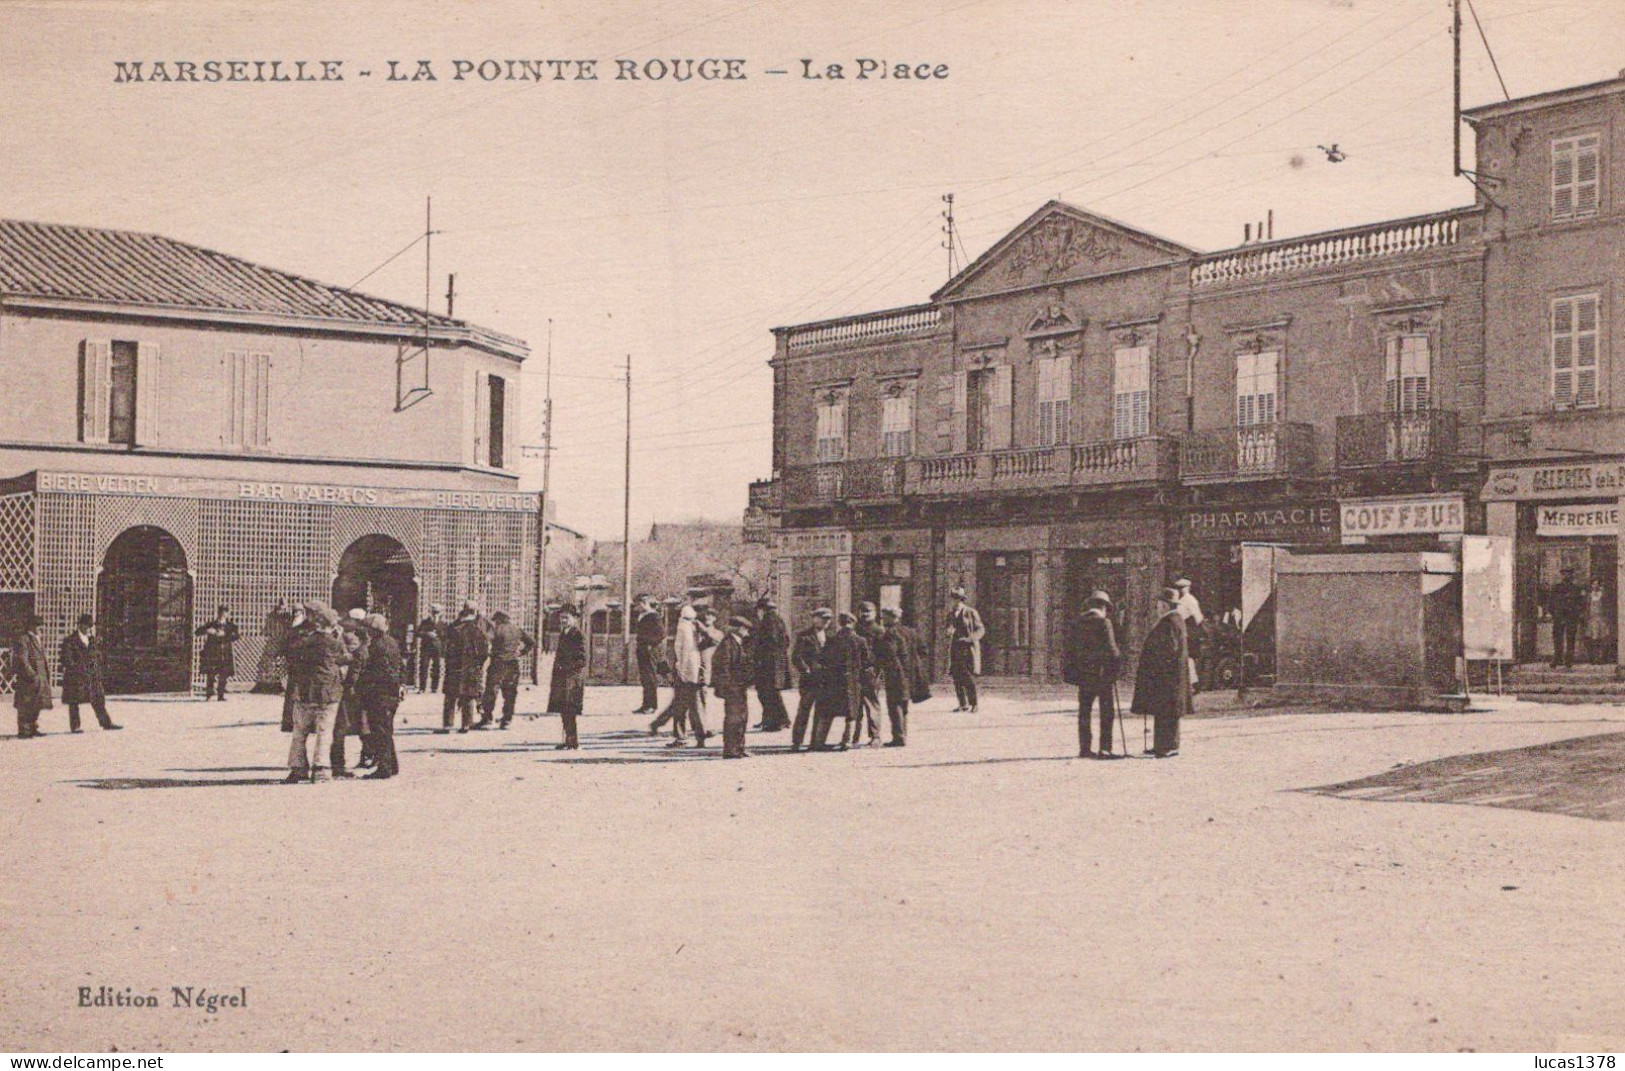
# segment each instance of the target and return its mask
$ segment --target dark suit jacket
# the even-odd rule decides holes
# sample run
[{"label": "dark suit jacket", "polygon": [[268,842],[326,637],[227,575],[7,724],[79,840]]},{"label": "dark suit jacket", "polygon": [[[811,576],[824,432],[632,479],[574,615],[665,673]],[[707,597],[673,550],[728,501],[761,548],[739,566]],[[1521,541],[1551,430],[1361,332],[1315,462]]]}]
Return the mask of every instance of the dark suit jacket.
[{"label": "dark suit jacket", "polygon": [[99,639],[91,637],[87,646],[76,631],[69,634],[59,646],[59,665],[62,675],[61,700],[68,704],[94,703],[105,699],[103,676],[103,656]]},{"label": "dark suit jacket", "polygon": [[1069,623],[1063,655],[1062,675],[1066,682],[1083,687],[1098,687],[1110,684],[1117,679],[1122,657],[1114,626],[1109,617],[1095,612],[1087,612]]},{"label": "dark suit jacket", "polygon": [[547,712],[552,713],[580,715],[583,711],[587,661],[584,636],[581,630],[577,627],[560,633],[553,663]]},{"label": "dark suit jacket", "polygon": [[1132,712],[1158,717],[1182,717],[1191,711],[1192,694],[1185,621],[1178,611],[1164,614],[1149,633],[1141,650],[1136,676]]}]

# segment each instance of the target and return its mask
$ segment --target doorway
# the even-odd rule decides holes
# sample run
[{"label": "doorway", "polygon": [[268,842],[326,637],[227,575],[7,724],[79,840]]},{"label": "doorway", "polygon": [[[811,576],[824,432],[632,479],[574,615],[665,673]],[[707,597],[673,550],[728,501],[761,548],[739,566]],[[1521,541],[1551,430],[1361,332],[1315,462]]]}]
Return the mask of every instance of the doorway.
[{"label": "doorway", "polygon": [[96,619],[104,647],[106,689],[115,694],[172,693],[189,692],[191,683],[193,584],[184,550],[171,533],[154,526],[136,526],[121,533],[107,549],[98,581]]},{"label": "doorway", "polygon": [[911,555],[872,556],[869,560],[869,572],[865,598],[875,603],[879,610],[892,609],[905,624],[915,625],[914,584],[914,561]]},{"label": "doorway", "polygon": [[1066,626],[1083,612],[1085,601],[1094,590],[1103,590],[1112,599],[1114,627],[1120,644],[1127,646],[1127,626],[1131,610],[1128,601],[1128,583],[1129,575],[1126,550],[1122,548],[1104,549],[1070,550],[1065,553],[1065,602],[1059,609],[1057,624],[1051,631],[1057,642],[1057,659],[1061,653],[1060,642],[1066,634]]},{"label": "doorway", "polygon": [[407,631],[417,620],[418,590],[414,566],[410,554],[399,541],[387,535],[371,534],[357,539],[343,553],[332,589],[332,605],[341,616],[356,607],[386,616],[391,635],[404,644]]},{"label": "doorway", "polygon": [[984,672],[991,675],[1030,675],[1032,668],[1031,633],[1032,577],[1032,556],[1030,552],[988,552],[978,556],[977,589],[986,631],[983,647]]}]

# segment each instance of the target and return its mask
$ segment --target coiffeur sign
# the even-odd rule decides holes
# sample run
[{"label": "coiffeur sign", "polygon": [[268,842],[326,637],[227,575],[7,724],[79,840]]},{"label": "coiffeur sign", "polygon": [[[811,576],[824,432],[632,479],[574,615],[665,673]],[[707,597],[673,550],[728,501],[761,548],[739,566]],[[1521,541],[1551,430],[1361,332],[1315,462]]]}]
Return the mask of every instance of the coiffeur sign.
[{"label": "coiffeur sign", "polygon": [[1460,495],[1433,495],[1344,501],[1341,508],[1341,529],[1344,542],[1351,542],[1368,537],[1401,535],[1462,533],[1465,528],[1465,510],[1464,497]]}]

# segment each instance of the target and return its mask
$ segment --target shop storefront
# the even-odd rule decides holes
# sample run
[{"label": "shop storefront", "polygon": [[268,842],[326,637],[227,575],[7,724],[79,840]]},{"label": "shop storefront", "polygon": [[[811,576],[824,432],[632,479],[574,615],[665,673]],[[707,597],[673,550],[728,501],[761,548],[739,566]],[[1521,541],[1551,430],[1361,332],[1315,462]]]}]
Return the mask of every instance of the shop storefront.
[{"label": "shop storefront", "polygon": [[1625,461],[1610,459],[1558,465],[1547,464],[1493,469],[1483,493],[1489,532],[1514,537],[1515,577],[1514,585],[1515,655],[1520,662],[1549,662],[1554,654],[1552,607],[1554,591],[1567,575],[1585,592],[1577,658],[1602,665],[1618,662],[1618,587],[1620,495],[1625,492]]},{"label": "shop storefront", "polygon": [[1278,546],[1321,546],[1339,543],[1339,503],[1329,499],[1272,501],[1245,505],[1217,505],[1188,510],[1182,526],[1182,570],[1190,580],[1207,617],[1221,620],[1234,611],[1238,616],[1243,606],[1244,543],[1267,544]]}]

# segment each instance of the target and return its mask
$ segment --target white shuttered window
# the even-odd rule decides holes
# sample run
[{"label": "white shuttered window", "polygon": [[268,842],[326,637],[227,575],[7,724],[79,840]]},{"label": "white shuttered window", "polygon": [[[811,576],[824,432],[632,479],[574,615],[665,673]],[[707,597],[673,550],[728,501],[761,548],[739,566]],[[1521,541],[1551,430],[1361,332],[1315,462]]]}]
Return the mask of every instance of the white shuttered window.
[{"label": "white shuttered window", "polygon": [[847,417],[845,396],[827,399],[819,404],[816,411],[816,458],[819,463],[844,461],[846,454]]},{"label": "white shuttered window", "polygon": [[1119,348],[1115,351],[1113,388],[1114,396],[1113,421],[1113,436],[1117,439],[1138,438],[1149,434],[1150,376],[1150,348],[1145,346]]},{"label": "white shuttered window", "polygon": [[1278,418],[1279,352],[1272,351],[1254,354],[1237,354],[1236,362],[1237,427],[1245,427],[1273,424]]},{"label": "white shuttered window", "polygon": [[1070,356],[1059,355],[1036,360],[1039,445],[1044,446],[1062,445],[1069,442],[1070,419],[1070,397],[1072,366]]},{"label": "white shuttered window", "polygon": [[1589,217],[1597,213],[1600,195],[1600,137],[1597,133],[1555,140],[1552,144],[1552,219],[1557,220]]},{"label": "white shuttered window", "polygon": [[1429,336],[1424,334],[1390,336],[1387,341],[1385,357],[1385,406],[1389,413],[1415,413],[1425,411],[1430,407],[1431,391],[1431,357]]},{"label": "white shuttered window", "polygon": [[912,390],[902,390],[898,394],[884,398],[882,413],[882,455],[889,457],[905,457],[913,453],[914,396]]},{"label": "white shuttered window", "polygon": [[225,359],[228,400],[228,443],[233,446],[246,448],[263,447],[269,444],[269,418],[271,354],[228,350]]},{"label": "white shuttered window", "polygon": [[1588,294],[1555,299],[1552,304],[1552,334],[1551,349],[1553,406],[1560,409],[1589,408],[1598,405],[1599,374],[1600,304],[1598,294]]}]

